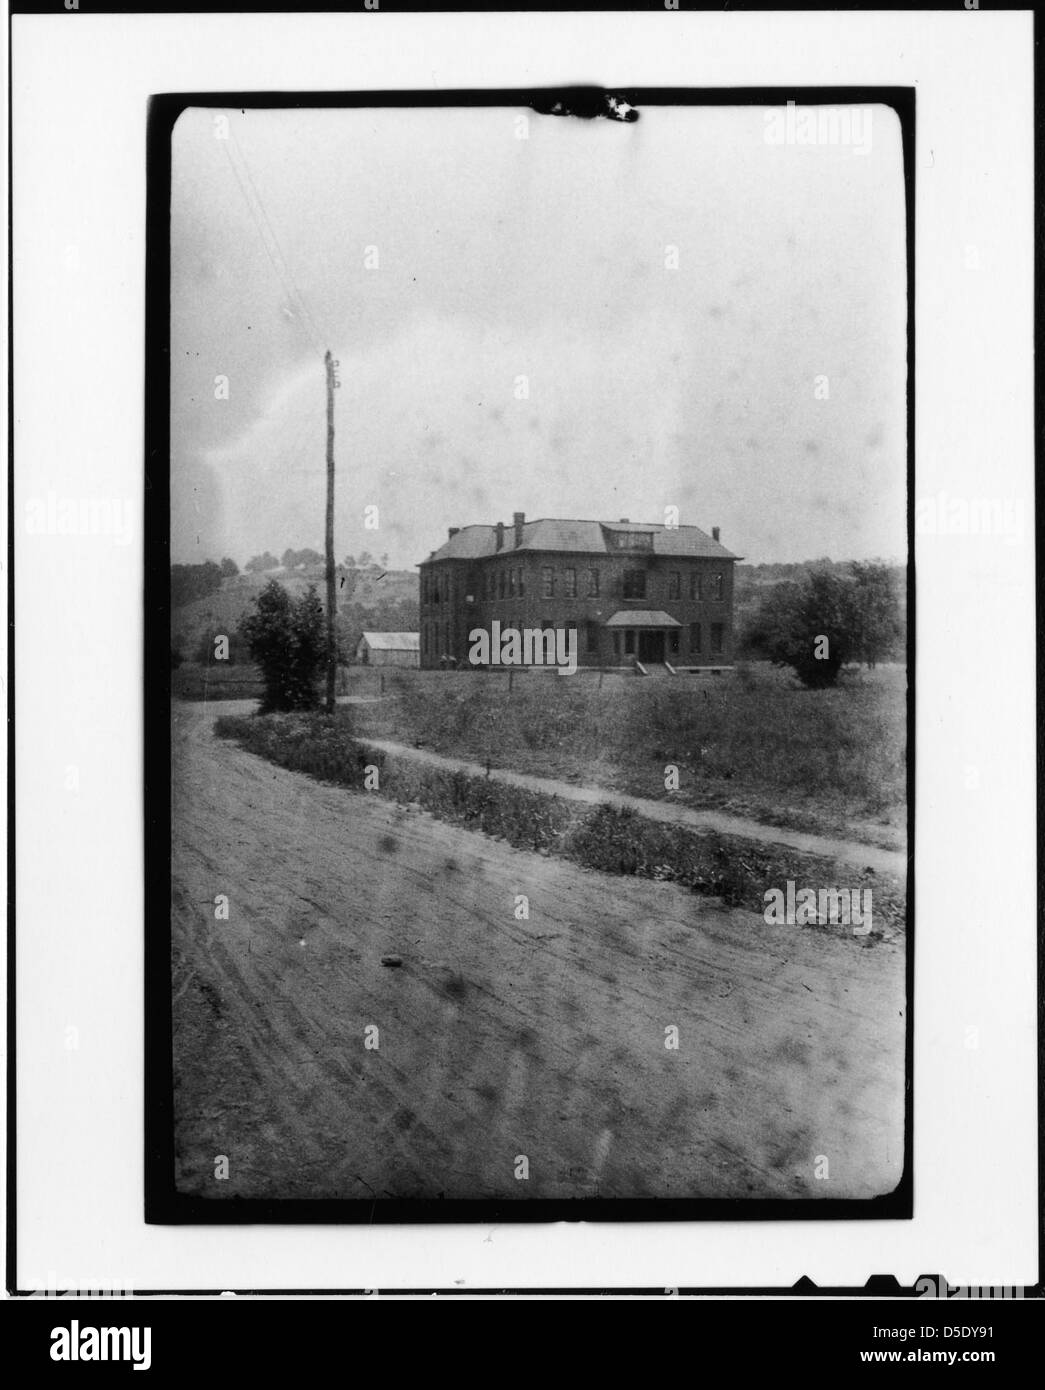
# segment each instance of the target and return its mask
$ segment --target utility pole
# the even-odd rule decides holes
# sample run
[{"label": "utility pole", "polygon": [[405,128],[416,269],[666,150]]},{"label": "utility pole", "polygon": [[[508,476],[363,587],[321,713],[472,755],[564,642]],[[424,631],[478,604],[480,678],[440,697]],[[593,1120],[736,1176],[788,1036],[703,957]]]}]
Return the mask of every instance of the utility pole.
[{"label": "utility pole", "polygon": [[331,715],[335,709],[335,697],[337,658],[336,635],[336,602],[334,544],[334,409],[335,365],[331,353],[328,349],[325,355],[327,398],[327,446],[326,450],[327,478],[325,546],[326,550],[326,607],[327,629],[326,696],[326,712]]}]

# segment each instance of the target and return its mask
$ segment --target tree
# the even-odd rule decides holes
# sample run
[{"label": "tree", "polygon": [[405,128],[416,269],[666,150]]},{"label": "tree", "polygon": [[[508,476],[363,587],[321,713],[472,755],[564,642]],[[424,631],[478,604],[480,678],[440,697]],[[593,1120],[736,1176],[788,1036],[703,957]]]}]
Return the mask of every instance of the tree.
[{"label": "tree", "polygon": [[239,573],[239,567],[233,559],[227,557],[222,559],[220,566],[220,570],[222,578],[231,578],[236,577]]},{"label": "tree", "polygon": [[356,561],[355,557],[351,555],[347,555],[341,565],[347,570],[354,570],[356,567]]},{"label": "tree", "polygon": [[205,598],[219,589],[222,581],[222,574],[219,565],[209,560],[198,564],[176,564],[171,567],[171,599],[172,607],[177,607],[200,598]]},{"label": "tree", "polygon": [[279,567],[279,561],[276,557],[266,550],[263,554],[252,558],[245,566],[246,571],[252,573],[265,572]]},{"label": "tree", "polygon": [[324,564],[324,560],[322,555],[314,549],[306,547],[300,550],[288,548],[284,551],[280,562],[285,569],[292,570]]},{"label": "tree", "polygon": [[774,586],[763,603],[749,638],[750,643],[761,650],[777,665],[790,666],[808,688],[824,688],[833,686],[844,663],[854,654],[857,630],[855,583],[826,568],[815,568],[795,582],[785,582]]},{"label": "tree", "polygon": [[890,567],[879,562],[853,563],[851,568],[854,584],[854,652],[868,667],[873,668],[878,660],[894,651],[901,633],[901,614],[894,573]]},{"label": "tree", "polygon": [[251,657],[261,670],[265,686],[261,712],[315,709],[319,706],[318,679],[324,664],[326,651],[323,610],[314,585],[309,585],[307,591],[296,600],[275,580],[270,580],[253,602],[253,610],[241,621],[239,632],[248,646]]}]

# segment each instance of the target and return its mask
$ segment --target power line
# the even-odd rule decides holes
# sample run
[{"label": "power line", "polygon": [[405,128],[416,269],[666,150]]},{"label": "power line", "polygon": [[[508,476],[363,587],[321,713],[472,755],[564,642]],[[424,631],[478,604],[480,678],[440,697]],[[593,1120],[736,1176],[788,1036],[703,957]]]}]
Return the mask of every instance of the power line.
[{"label": "power line", "polygon": [[235,132],[235,126],[230,122],[230,132],[265,223],[269,230],[273,244],[295,294],[300,308],[314,332],[317,342],[321,340],[323,335],[319,331],[317,323],[303,294],[298,287],[289,266],[251,170],[249,162]]},{"label": "power line", "polygon": [[[281,268],[265,234],[264,228],[230,151],[228,141],[223,141],[230,166],[259,235],[261,243],[288,300],[298,312],[300,327],[309,339],[312,346],[320,356],[324,351],[314,320],[300,292],[296,288],[275,234],[255,186],[255,190],[261,215],[265,218],[273,244],[286,269]],[[237,148],[249,179],[250,173],[237,140]]]}]

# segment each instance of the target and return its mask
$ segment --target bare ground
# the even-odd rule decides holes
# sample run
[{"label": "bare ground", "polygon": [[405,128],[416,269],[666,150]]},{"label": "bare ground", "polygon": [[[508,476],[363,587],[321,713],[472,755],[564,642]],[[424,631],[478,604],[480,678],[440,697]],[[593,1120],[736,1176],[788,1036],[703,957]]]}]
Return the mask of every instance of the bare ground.
[{"label": "bare ground", "polygon": [[[905,1003],[903,943],[766,925],[759,915],[725,908],[671,884],[606,876],[516,849],[379,799],[316,783],[212,737],[212,719],[227,706],[179,704],[174,713],[174,873],[172,910],[177,1181],[180,1191],[211,1197],[867,1197],[892,1190],[902,1167]],[[229,895],[229,921],[215,920],[214,898]],[[228,1181],[214,1178],[217,1155],[229,1158]],[[514,917],[518,894],[529,898],[529,920]],[[664,1047],[669,1027],[678,1027],[678,1050]],[[364,1046],[371,1027],[378,1029],[376,1050]]]}]

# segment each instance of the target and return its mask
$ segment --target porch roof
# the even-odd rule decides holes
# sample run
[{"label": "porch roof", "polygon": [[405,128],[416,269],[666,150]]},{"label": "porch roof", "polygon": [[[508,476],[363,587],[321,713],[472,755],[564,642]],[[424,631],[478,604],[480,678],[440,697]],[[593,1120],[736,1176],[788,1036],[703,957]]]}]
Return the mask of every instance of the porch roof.
[{"label": "porch roof", "polygon": [[637,610],[633,611],[619,610],[606,621],[605,626],[611,628],[662,629],[679,628],[683,625],[664,611]]}]

